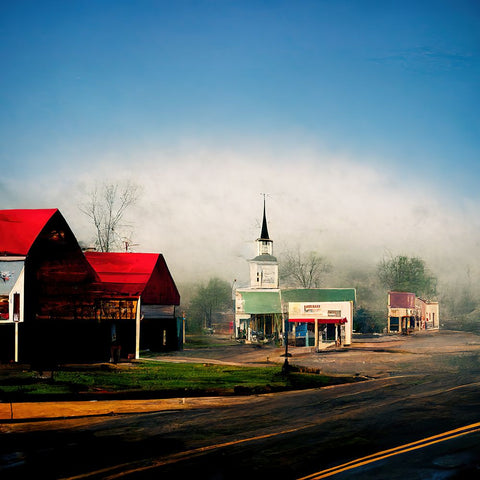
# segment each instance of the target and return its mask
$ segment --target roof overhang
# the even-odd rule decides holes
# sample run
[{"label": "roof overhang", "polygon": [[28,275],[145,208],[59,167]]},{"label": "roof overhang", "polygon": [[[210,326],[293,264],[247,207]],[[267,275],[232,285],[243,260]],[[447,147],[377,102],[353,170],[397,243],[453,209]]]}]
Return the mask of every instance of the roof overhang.
[{"label": "roof overhang", "polygon": [[316,321],[320,324],[344,324],[348,322],[347,317],[341,318],[291,318],[290,317],[289,322],[294,323],[313,323]]}]

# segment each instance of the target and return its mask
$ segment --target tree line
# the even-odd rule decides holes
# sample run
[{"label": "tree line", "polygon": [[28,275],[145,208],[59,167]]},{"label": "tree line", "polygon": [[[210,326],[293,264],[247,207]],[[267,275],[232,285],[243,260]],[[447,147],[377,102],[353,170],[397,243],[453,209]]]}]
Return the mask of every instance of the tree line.
[{"label": "tree line", "polygon": [[[282,286],[308,288],[350,286],[357,290],[357,300],[354,313],[354,330],[361,333],[380,333],[385,330],[387,318],[387,291],[402,291],[414,293],[418,297],[430,301],[439,301],[441,322],[445,328],[458,329],[480,333],[478,318],[480,313],[480,304],[473,282],[467,280],[464,284],[442,285],[442,291],[438,291],[438,279],[423,259],[417,256],[397,255],[386,256],[369,270],[364,268],[338,269],[337,271],[327,258],[315,252],[303,252],[298,249],[293,251],[288,251],[279,257],[280,278]],[[186,289],[185,308],[187,315],[188,330],[197,332],[209,330],[222,313],[233,313],[233,286],[228,282],[217,277],[213,277],[205,282],[190,286]]]},{"label": "tree line", "polygon": [[[360,271],[344,272],[345,280],[357,290],[357,301],[354,320],[354,330],[364,333],[382,332],[386,325],[386,292],[391,291],[408,291],[426,300],[437,300],[437,279],[431,272],[422,258],[397,255],[382,259],[377,265],[373,275]],[[213,276],[208,282],[190,286],[190,293],[185,310],[188,316],[189,330],[198,332],[210,329],[214,323],[215,316],[223,312],[233,312],[232,286],[229,282]],[[282,285],[291,287],[314,288],[325,286],[325,280],[334,270],[326,258],[315,252],[302,252],[298,250],[285,252],[279,259],[279,268]]]},{"label": "tree line", "polygon": [[[450,327],[480,332],[478,319],[480,304],[478,292],[467,271],[465,280],[462,284],[444,285],[441,293],[437,292],[438,280],[421,257],[401,255],[383,257],[373,269],[335,269],[327,258],[314,251],[305,252],[298,249],[286,250],[279,258],[280,285],[291,287],[314,288],[323,287],[328,280],[328,287],[347,286],[356,288],[357,298],[354,321],[354,330],[365,333],[382,332],[386,324],[386,291],[409,291],[423,299],[440,301],[440,316]],[[98,250],[107,252],[121,249],[127,252],[132,241],[126,230],[132,227],[124,224],[124,216],[127,210],[136,203],[140,195],[140,187],[128,182],[122,185],[107,183],[96,187],[88,193],[86,201],[79,208],[91,221],[95,230],[95,245]],[[191,331],[210,331],[216,318],[224,312],[233,312],[233,285],[217,276],[206,281],[191,285],[185,285],[181,293],[183,310],[187,315],[187,328]],[[341,280],[344,285],[335,285]]]}]

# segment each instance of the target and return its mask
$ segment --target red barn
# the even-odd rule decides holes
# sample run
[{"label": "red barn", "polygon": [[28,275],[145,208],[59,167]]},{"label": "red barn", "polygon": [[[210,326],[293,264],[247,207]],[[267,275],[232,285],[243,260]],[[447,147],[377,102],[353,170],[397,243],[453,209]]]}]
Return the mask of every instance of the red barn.
[{"label": "red barn", "polygon": [[[0,267],[4,273],[14,269],[8,266],[16,264],[17,278],[9,278],[10,291],[4,289],[1,294],[4,306],[6,303],[11,311],[12,296],[18,313],[12,317],[4,315],[1,326],[0,343],[0,360],[9,360],[21,358],[28,361],[41,357],[51,360],[75,349],[69,339],[75,337],[77,345],[81,340],[84,329],[79,326],[78,307],[86,303],[91,303],[91,284],[97,280],[95,272],[86,259],[74,235],[58,209],[38,209],[36,210],[0,210]],[[87,354],[90,345],[89,334],[86,334],[86,344],[77,346]]]},{"label": "red barn", "polygon": [[[117,304],[128,299],[136,302],[135,313],[135,318],[114,314],[112,310],[107,309],[104,313],[104,321],[111,317],[112,336],[116,342],[121,344],[122,350],[131,355],[138,357],[139,349],[150,349],[155,351],[177,349],[181,340],[181,335],[175,314],[175,308],[180,302],[180,296],[164,258],[162,254],[146,253],[85,252],[85,256],[98,275],[99,281],[98,287],[102,298],[115,310]],[[137,319],[140,323],[140,327],[131,321]],[[135,335],[136,328],[141,328]],[[135,344],[131,343],[134,338]]]},{"label": "red barn", "polygon": [[[89,253],[87,258],[61,213],[56,209],[39,209],[35,210],[0,210],[0,360],[35,362],[46,364],[67,361],[107,360],[111,354],[112,339],[122,343],[124,355],[138,356],[139,348],[163,349],[178,348],[179,335],[176,327],[175,306],[179,304],[179,295],[162,254]],[[140,319],[144,340],[140,341]]]}]

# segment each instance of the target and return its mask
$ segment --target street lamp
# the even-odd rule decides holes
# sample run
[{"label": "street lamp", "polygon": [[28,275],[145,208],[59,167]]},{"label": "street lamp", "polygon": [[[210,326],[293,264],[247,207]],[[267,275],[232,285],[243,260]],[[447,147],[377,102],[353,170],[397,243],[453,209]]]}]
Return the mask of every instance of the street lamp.
[{"label": "street lamp", "polygon": [[285,352],[282,356],[286,357],[285,358],[284,363],[282,369],[282,374],[287,374],[289,369],[289,366],[288,357],[291,357],[291,355],[288,351],[288,320],[287,316],[284,315],[284,336],[285,348]]},{"label": "street lamp", "polygon": [[236,321],[236,284],[237,280],[235,279],[234,279],[231,286],[231,295],[233,312],[232,333],[232,338],[235,339],[237,338]]}]

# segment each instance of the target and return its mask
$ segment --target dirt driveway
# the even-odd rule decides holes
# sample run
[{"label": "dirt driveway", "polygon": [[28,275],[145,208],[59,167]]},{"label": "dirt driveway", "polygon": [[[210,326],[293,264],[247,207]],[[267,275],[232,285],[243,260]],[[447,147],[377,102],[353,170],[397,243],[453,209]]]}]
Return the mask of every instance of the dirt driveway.
[{"label": "dirt driveway", "polygon": [[[309,368],[331,375],[349,375],[356,374],[368,377],[379,377],[404,374],[445,372],[449,371],[454,372],[462,368],[479,369],[480,351],[480,336],[467,332],[443,330],[443,331],[420,332],[407,336],[400,335],[356,336],[349,347],[331,349],[315,352],[311,349],[298,347],[294,348],[289,347],[289,364]],[[212,341],[216,344],[210,348],[190,349],[187,341],[183,351],[157,356],[157,360],[166,360],[179,362],[196,361],[208,363],[220,363],[258,365],[284,362],[284,349],[265,345],[261,346],[241,344],[233,344],[228,338],[213,336]]]}]

